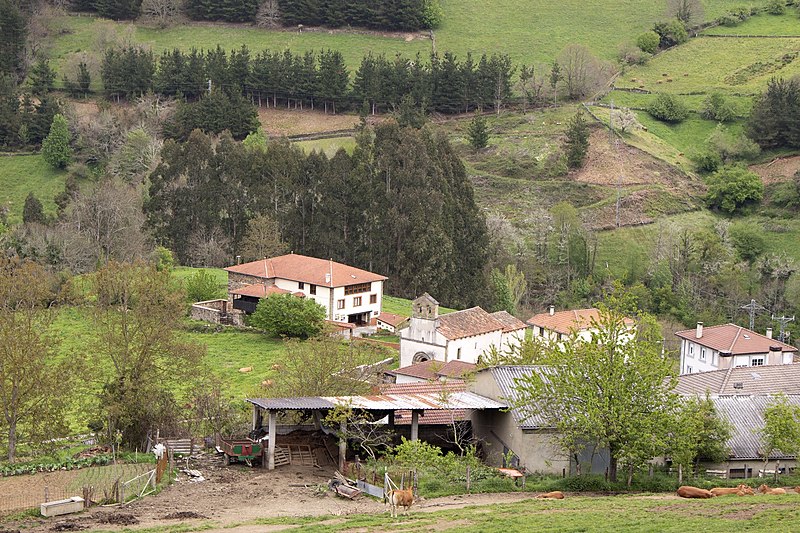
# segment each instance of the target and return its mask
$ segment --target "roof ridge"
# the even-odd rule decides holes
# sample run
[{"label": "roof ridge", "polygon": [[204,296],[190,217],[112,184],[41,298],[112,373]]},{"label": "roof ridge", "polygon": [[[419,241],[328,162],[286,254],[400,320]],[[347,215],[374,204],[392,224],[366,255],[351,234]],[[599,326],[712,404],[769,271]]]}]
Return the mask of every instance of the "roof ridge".
[{"label": "roof ridge", "polygon": [[733,348],[740,335],[743,328],[741,326],[737,326],[733,324],[731,324],[737,327],[738,329],[730,346],[729,349],[730,352],[733,352]]},{"label": "roof ridge", "polygon": [[731,366],[727,371],[722,384],[717,394],[722,394],[726,387],[732,373],[735,367]]}]

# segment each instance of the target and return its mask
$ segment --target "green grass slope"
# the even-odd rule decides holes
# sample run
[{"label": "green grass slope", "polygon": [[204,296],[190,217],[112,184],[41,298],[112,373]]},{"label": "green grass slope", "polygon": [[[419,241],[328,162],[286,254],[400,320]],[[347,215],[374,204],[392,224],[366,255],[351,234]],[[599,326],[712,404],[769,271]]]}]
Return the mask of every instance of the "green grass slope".
[{"label": "green grass slope", "polygon": [[22,212],[25,200],[28,194],[32,192],[40,199],[47,214],[55,214],[56,208],[53,200],[56,195],[64,190],[66,172],[54,169],[44,161],[41,155],[29,155],[0,156],[0,204],[9,208],[9,224],[15,224],[22,221]]}]

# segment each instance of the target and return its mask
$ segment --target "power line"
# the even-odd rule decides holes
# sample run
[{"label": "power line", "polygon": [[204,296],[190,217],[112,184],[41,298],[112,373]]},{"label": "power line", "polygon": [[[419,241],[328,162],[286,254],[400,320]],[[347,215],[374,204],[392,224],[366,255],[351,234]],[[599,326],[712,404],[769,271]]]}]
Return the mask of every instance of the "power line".
[{"label": "power line", "polygon": [[780,325],[778,341],[784,342],[788,339],[789,333],[785,331],[787,324],[795,320],[795,316],[794,315],[790,317],[784,315],[780,317],[776,317],[773,313],[770,318],[774,321],[778,321]]},{"label": "power line", "polygon": [[756,303],[755,299],[751,299],[750,303],[739,307],[741,309],[749,311],[749,328],[752,332],[754,329],[754,323],[755,315],[757,311],[762,311],[766,310],[766,308]]}]

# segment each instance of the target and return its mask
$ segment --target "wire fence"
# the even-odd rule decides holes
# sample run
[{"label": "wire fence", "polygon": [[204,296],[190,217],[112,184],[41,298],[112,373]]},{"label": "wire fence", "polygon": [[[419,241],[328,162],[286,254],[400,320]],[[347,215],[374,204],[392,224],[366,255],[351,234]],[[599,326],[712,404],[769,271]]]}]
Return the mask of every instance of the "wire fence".
[{"label": "wire fence", "polygon": [[149,480],[148,476],[141,476],[155,467],[153,463],[131,463],[83,468],[76,470],[65,470],[27,475],[10,476],[0,479],[0,514],[22,511],[39,507],[41,503],[78,496],[83,498],[88,502],[104,503],[118,501],[120,495],[120,486],[128,485],[123,491],[126,497],[140,494]]}]

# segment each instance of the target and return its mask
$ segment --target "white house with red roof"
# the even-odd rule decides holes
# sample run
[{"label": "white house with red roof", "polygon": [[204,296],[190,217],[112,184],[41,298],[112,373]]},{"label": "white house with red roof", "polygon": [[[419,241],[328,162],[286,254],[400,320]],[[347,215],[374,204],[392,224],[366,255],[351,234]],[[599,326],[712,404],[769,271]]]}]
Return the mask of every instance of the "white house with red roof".
[{"label": "white house with red roof", "polygon": [[234,308],[246,313],[253,313],[259,300],[271,294],[289,294],[314,300],[326,309],[326,318],[330,321],[360,325],[368,325],[373,318],[379,317],[382,303],[383,283],[388,279],[384,276],[329,260],[311,257],[293,253],[277,257],[263,259],[226,268],[228,275],[228,294]]},{"label": "white house with red roof", "polygon": [[399,330],[400,342],[400,369],[416,363],[432,360],[446,362],[455,360],[475,364],[482,353],[492,349],[504,350],[512,346],[518,346],[525,337],[526,324],[505,312],[489,313],[479,307],[439,315],[439,303],[426,293],[412,301],[412,315],[407,326]]},{"label": "white house with red roof", "polygon": [[768,329],[765,335],[731,323],[706,327],[699,321],[694,329],[679,331],[674,334],[681,339],[680,362],[680,374],[688,374],[740,367],[751,367],[792,364],[798,349],[792,346],[772,338],[772,329]]},{"label": "white house with red roof", "polygon": [[[555,307],[551,305],[547,312],[536,314],[526,321],[532,327],[532,334],[534,338],[538,338],[547,342],[561,343],[574,334],[578,340],[587,341],[591,339],[592,334],[598,332],[597,325],[601,318],[601,313],[599,309],[595,308],[555,311]],[[620,341],[626,342],[632,338],[634,333],[635,321],[626,317],[624,321],[626,326],[630,328],[630,335],[625,335]]]}]

